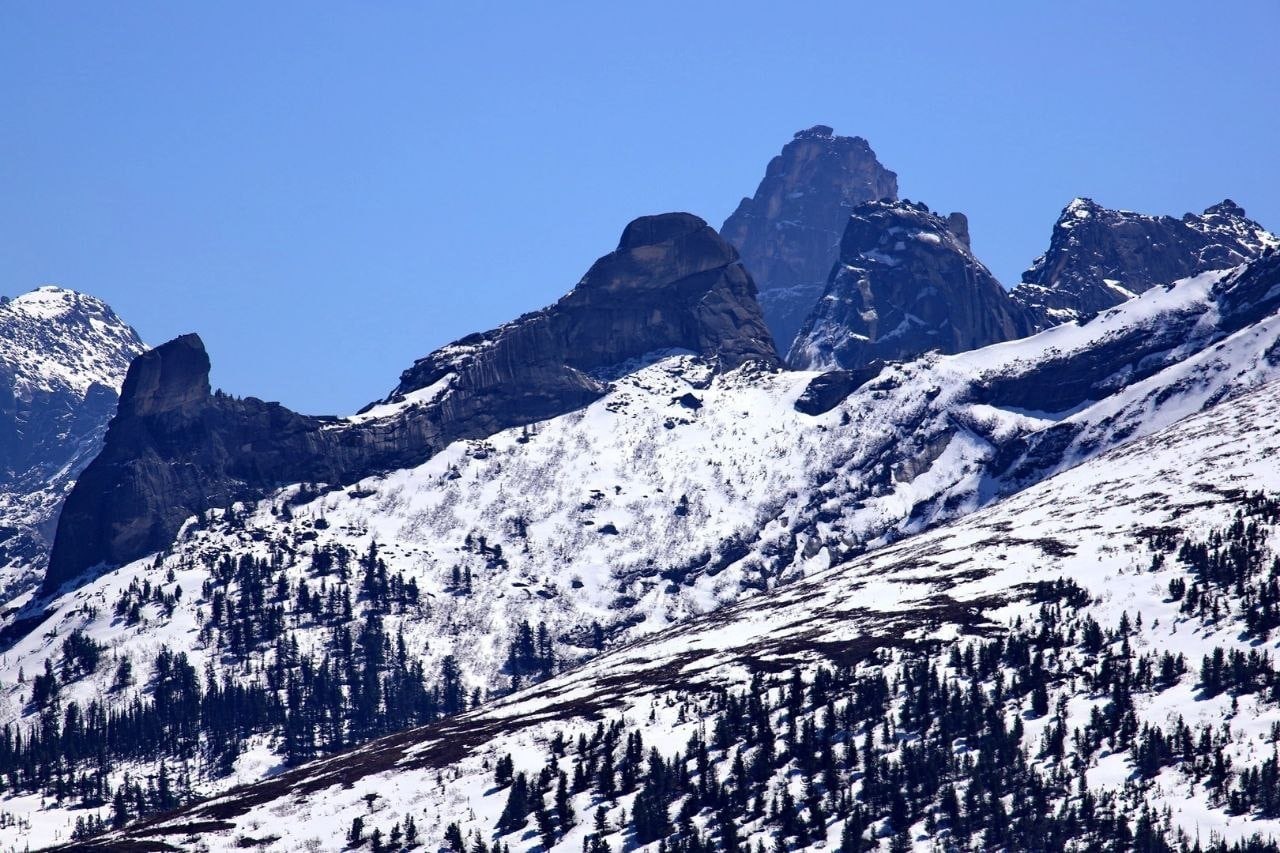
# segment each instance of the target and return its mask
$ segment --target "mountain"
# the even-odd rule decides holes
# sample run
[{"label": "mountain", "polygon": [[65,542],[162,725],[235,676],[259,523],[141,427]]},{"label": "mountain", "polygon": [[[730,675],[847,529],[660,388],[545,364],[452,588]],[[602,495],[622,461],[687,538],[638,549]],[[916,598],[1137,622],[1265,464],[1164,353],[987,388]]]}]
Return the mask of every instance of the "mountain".
[{"label": "mountain", "polygon": [[130,360],[145,348],[135,332],[106,305],[93,297],[48,285],[12,299],[0,297],[0,604],[6,604],[32,590],[40,581],[58,510],[77,473],[97,454],[106,426],[115,409],[118,389]]},{"label": "mountain", "polygon": [[787,360],[799,369],[861,369],[874,362],[908,360],[930,351],[956,353],[1023,336],[1033,331],[1029,317],[970,251],[967,219],[957,212],[944,219],[920,203],[902,202],[867,202],[851,209],[827,287],[793,343]]},{"label": "mountain", "polygon": [[552,306],[487,333],[472,335],[449,345],[406,370],[393,394],[349,420],[299,415],[275,403],[210,393],[209,359],[197,335],[180,337],[135,360],[125,380],[118,414],[111,424],[102,453],[89,465],[70,494],[60,518],[43,589],[49,595],[96,566],[120,565],[167,547],[186,520],[207,510],[263,497],[273,489],[300,482],[346,485],[371,475],[418,465],[458,439],[475,439],[578,409],[606,394],[610,380],[653,353],[676,349],[699,354],[715,372],[749,364],[769,370],[779,362],[754,298],[755,288],[732,248],[698,217],[679,213],[640,218],[627,226],[616,250],[598,260],[571,292]]},{"label": "mountain", "polygon": [[855,205],[868,201],[897,198],[897,176],[880,164],[865,138],[836,135],[831,127],[818,126],[799,132],[770,163],[753,197],[743,199],[721,228],[721,235],[738,249],[760,292],[760,304],[779,351],[785,353],[820,296],[834,262],[849,213]]},{"label": "mountain", "polygon": [[[1059,505],[1038,485],[1083,466],[1111,471],[1116,449],[1139,447],[1143,467],[1128,497],[1071,483],[1068,492],[1099,501],[1162,493],[1193,502],[1169,512],[1233,512],[1224,497],[1260,488],[1236,462],[1269,452],[1270,433],[1255,425],[1270,396],[1247,397],[1280,377],[1280,253],[1271,250],[1250,264],[1154,289],[1089,321],[956,355],[935,355],[861,374],[719,368],[715,355],[667,351],[619,373],[596,401],[556,417],[451,444],[419,465],[370,476],[341,488],[304,481],[268,491],[264,498],[192,514],[169,546],[69,588],[48,602],[39,627],[8,645],[0,668],[0,714],[23,741],[0,751],[7,809],[37,817],[34,825],[0,826],[5,843],[49,843],[94,820],[123,820],[271,776],[300,796],[319,790],[290,768],[413,725],[434,723],[550,677],[567,710],[549,710],[550,719],[595,712],[596,682],[570,686],[601,651],[655,655],[644,638],[720,608],[745,601],[728,623],[713,616],[669,641],[690,654],[710,642],[740,642],[764,677],[800,658],[878,648],[875,631],[861,639],[775,626],[768,617],[794,588],[834,566],[884,567],[882,553],[903,555],[904,588],[926,595],[934,539],[913,538],[990,506],[1008,543],[1038,554],[1036,567],[1070,566],[1075,583],[1092,583],[1077,563],[1059,563],[1088,526],[1104,524],[1096,506]],[[538,709],[514,703],[442,724],[443,745],[414,751],[456,765],[462,780],[486,759],[467,752],[478,738],[504,745],[508,716]],[[865,588],[832,587],[843,602],[902,614],[904,637],[920,636],[919,618],[958,619],[949,590],[928,608],[911,600],[899,611],[870,567]],[[737,674],[693,655],[645,672],[653,685],[698,684],[705,676],[738,690]],[[420,736],[412,732],[327,765],[321,780],[357,777]],[[1035,517],[1077,527],[1042,537],[1016,519],[1029,499],[1041,508]],[[959,555],[995,547],[985,529],[960,524]],[[1200,413],[1191,432],[1202,444],[1145,439]],[[1150,447],[1226,446],[1174,461],[1151,459]],[[652,710],[693,720],[716,711],[712,706],[685,707],[673,698]],[[439,833],[464,810],[416,814],[423,832]],[[324,847],[350,828],[316,818],[308,823]],[[255,840],[287,829],[255,817],[236,832]],[[1244,410],[1255,414],[1222,436],[1208,430]],[[338,432],[383,414],[377,409],[325,426]],[[631,678],[611,669],[603,682],[627,696]],[[66,768],[93,782],[56,790]],[[239,802],[272,802],[280,789],[269,786]],[[1210,488],[1222,493],[1196,510],[1195,496]],[[522,755],[540,763],[543,748],[532,743]],[[403,789],[380,777],[380,797]],[[1256,442],[1248,454],[1231,455],[1234,443]],[[1159,503],[1138,500],[1131,511],[1138,516]],[[213,832],[202,816],[189,830]],[[628,719],[647,719],[647,704]]]},{"label": "mountain", "polygon": [[1153,287],[1208,271],[1230,268],[1258,256],[1266,247],[1280,245],[1280,240],[1247,217],[1244,209],[1228,199],[1205,210],[1200,216],[1188,212],[1180,219],[1107,209],[1086,198],[1076,198],[1062,212],[1053,230],[1049,249],[1023,274],[1022,283],[1012,291],[1013,298],[1033,315],[1039,329],[1090,315],[1115,305]]},{"label": "mountain", "polygon": [[1280,720],[1280,670],[1259,645],[1280,622],[1270,572],[1280,556],[1280,474],[1271,460],[1280,449],[1280,385],[1272,381],[1082,464],[962,520],[819,571],[799,582],[630,644],[488,706],[430,726],[408,730],[79,845],[85,850],[391,848],[529,850],[670,849],[890,849],[1275,851],[1277,830],[1274,728]]}]

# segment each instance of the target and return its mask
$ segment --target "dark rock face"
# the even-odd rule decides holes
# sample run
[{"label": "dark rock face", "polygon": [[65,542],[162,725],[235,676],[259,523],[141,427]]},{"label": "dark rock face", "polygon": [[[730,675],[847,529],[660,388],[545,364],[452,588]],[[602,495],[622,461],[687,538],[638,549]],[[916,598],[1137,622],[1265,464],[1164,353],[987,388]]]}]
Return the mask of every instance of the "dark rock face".
[{"label": "dark rock face", "polygon": [[943,219],[921,204],[905,202],[869,202],[853,209],[840,246],[840,254],[823,296],[792,347],[788,362],[800,369],[840,368],[857,369],[876,361],[906,360],[930,351],[956,353],[1023,336],[1033,329],[1029,318],[967,247],[967,219],[959,213]]},{"label": "dark rock face", "polygon": [[803,414],[818,415],[832,410],[860,387],[878,376],[884,365],[878,362],[855,370],[837,370],[824,373],[811,380],[794,404],[794,408]]},{"label": "dark rock face", "polygon": [[305,417],[278,405],[253,398],[238,399],[209,391],[209,359],[198,335],[187,334],[139,356],[128,369],[116,415],[110,423],[102,451],[84,471],[63,506],[44,584],[48,592],[96,564],[124,562],[167,546],[184,521],[196,512],[252,497],[269,485],[300,481],[338,481],[359,457],[371,457],[368,447],[348,447],[339,435],[322,429],[331,419]]},{"label": "dark rock face", "polygon": [[604,387],[591,375],[647,353],[674,348],[688,349],[714,360],[726,370],[751,360],[776,367],[777,355],[755,299],[756,289],[733,248],[699,217],[680,213],[640,218],[627,227],[616,251],[597,260],[574,289],[551,307],[524,316],[491,332],[469,336],[423,359],[403,374],[396,395],[428,387],[454,372],[469,392],[485,394],[496,388],[504,401],[515,384],[534,392],[550,391],[554,409],[566,394],[576,397],[579,405],[600,395]]},{"label": "dark rock face", "polygon": [[472,335],[445,347],[406,370],[395,393],[351,420],[302,416],[274,403],[210,393],[208,357],[198,336],[185,335],[137,358],[130,368],[101,454],[82,474],[62,512],[44,588],[49,593],[98,564],[122,564],[169,545],[186,519],[206,509],[261,496],[274,487],[299,482],[346,484],[377,472],[418,465],[454,440],[481,437],[577,409],[606,393],[608,376],[649,355],[671,349],[693,350],[726,371],[749,362],[770,369],[779,363],[755,299],[755,287],[732,249],[704,221],[684,213],[641,218],[628,226],[616,251],[598,260],[574,290],[555,304],[490,332]]},{"label": "dark rock face", "polygon": [[55,287],[44,287],[14,299],[0,299],[0,604],[28,591],[40,582],[60,505],[76,476],[98,451],[109,420],[115,410],[119,385],[132,358],[144,348],[136,333],[104,303],[86,295]]},{"label": "dark rock face", "polygon": [[1045,328],[1105,310],[1158,284],[1165,284],[1207,271],[1233,267],[1257,257],[1267,245],[1276,245],[1278,241],[1257,223],[1248,219],[1243,209],[1228,199],[1197,215],[1189,213],[1178,219],[1167,216],[1151,216],[1104,208],[1088,199],[1076,198],[1063,211],[1054,227],[1049,249],[1023,275],[1023,283],[1013,290],[1013,297],[1033,315],[1038,328]]},{"label": "dark rock face", "polygon": [[765,176],[752,198],[744,198],[720,229],[724,238],[736,247],[760,290],[760,302],[779,351],[786,352],[822,293],[851,210],[861,202],[897,198],[897,176],[880,164],[865,138],[837,136],[830,127],[818,126],[799,132],[768,165]]}]

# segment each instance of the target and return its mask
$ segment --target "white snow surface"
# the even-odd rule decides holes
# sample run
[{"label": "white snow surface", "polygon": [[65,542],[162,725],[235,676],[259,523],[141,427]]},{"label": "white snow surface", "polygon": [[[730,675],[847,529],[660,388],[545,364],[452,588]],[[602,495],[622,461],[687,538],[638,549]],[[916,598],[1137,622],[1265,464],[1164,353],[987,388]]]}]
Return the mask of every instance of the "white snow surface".
[{"label": "white snow surface", "polygon": [[69,389],[82,397],[94,383],[118,390],[130,361],[145,348],[132,329],[122,323],[106,304],[92,296],[49,285],[0,303],[0,362],[15,374],[15,390],[21,396],[39,390]]},{"label": "white snow surface", "polygon": [[[412,813],[429,849],[440,840],[447,823],[457,821],[465,832],[491,828],[506,796],[490,785],[493,759],[511,753],[519,770],[538,770],[553,732],[591,732],[599,716],[644,729],[646,741],[666,751],[687,741],[700,721],[675,712],[676,703],[715,687],[745,688],[750,662],[807,667],[822,659],[824,646],[912,632],[945,639],[963,634],[964,626],[931,615],[954,605],[974,607],[996,625],[1034,617],[1036,609],[1018,593],[1027,583],[1068,576],[1095,596],[1087,611],[1105,625],[1141,614],[1143,626],[1132,639],[1134,653],[1169,650],[1195,662],[1215,646],[1250,649],[1233,623],[1215,629],[1182,615],[1165,593],[1169,579],[1185,570],[1171,565],[1152,572],[1145,530],[1167,524],[1200,537],[1230,522],[1236,508],[1228,496],[1243,491],[1279,491],[1280,424],[1272,416],[1280,402],[1280,384],[1272,383],[1047,480],[980,512],[861,557],[824,569],[817,558],[807,579],[627,645],[545,682],[438,727],[394,738],[296,770],[282,785],[246,799],[236,792],[173,820],[174,826],[221,812],[228,828],[192,836],[176,830],[164,840],[192,849],[223,850],[257,839],[265,850],[339,850],[354,816],[386,827]],[[1246,700],[1233,712],[1226,697],[1198,702],[1188,676],[1180,687],[1136,700],[1140,720],[1166,724],[1177,714],[1191,724],[1207,720],[1230,728],[1237,766],[1261,762],[1271,755],[1269,732],[1280,710]],[[1280,823],[1229,815],[1207,802],[1199,786],[1168,772],[1147,793],[1149,803],[1170,808],[1174,825],[1202,838],[1280,835]],[[1092,785],[1121,787],[1131,774],[1123,755],[1101,756],[1087,771]],[[442,764],[431,757],[460,732],[480,730],[487,735]],[[1072,726],[1106,697],[1075,695],[1070,708]],[[505,837],[515,851],[533,851],[539,841],[533,833]],[[580,849],[582,834],[569,834],[556,849]],[[338,781],[340,772],[367,762],[371,770]],[[1034,748],[1039,729],[1029,725],[1025,743]]]},{"label": "white snow surface", "polygon": [[[621,650],[482,714],[519,715],[589,688],[594,673],[631,671],[682,650],[715,654],[687,674],[733,680],[731,660],[754,641],[812,637],[801,614],[846,613],[822,624],[822,635],[857,636],[882,623],[857,614],[908,615],[956,567],[982,553],[1002,564],[992,580],[958,581],[952,596],[1007,589],[1037,571],[1069,575],[1102,594],[1120,595],[1125,540],[1137,516],[1150,519],[1185,500],[1207,520],[1217,511],[1196,504],[1206,485],[1273,488],[1273,473],[1261,462],[1275,447],[1267,412],[1280,371],[1266,356],[1280,335],[1277,316],[1219,340],[1210,290],[1226,273],[1209,273],[1135,298],[1091,321],[972,352],[894,365],[824,415],[801,415],[793,405],[816,373],[739,371],[719,376],[695,356],[674,355],[617,380],[608,395],[583,410],[482,441],[459,441],[426,463],[322,495],[284,519],[275,511],[298,490],[293,486],[249,509],[245,529],[194,528],[167,553],[134,562],[60,597],[41,626],[9,650],[0,664],[0,724],[31,722],[17,672],[38,673],[68,632],[79,627],[117,653],[148,661],[162,645],[186,651],[199,672],[210,656],[195,635],[206,554],[266,553],[265,541],[300,542],[290,580],[309,577],[314,549],[336,543],[364,553],[375,540],[390,570],[418,580],[426,606],[411,618],[389,616],[388,635],[403,627],[409,648],[432,672],[446,653],[457,656],[472,687],[499,688],[510,628],[518,618],[547,622],[565,662],[587,657],[590,625],[599,621]],[[1060,413],[1004,408],[975,400],[975,388],[1174,318],[1195,320],[1171,367]],[[1005,493],[989,467],[1001,443],[1066,425],[1077,431],[1044,475],[1066,472],[950,527],[885,548],[896,540],[986,507]],[[185,593],[169,619],[151,604],[141,625],[124,626],[112,614],[112,604],[135,578],[163,585],[170,570]],[[38,845],[66,837],[75,816],[51,807],[38,813],[38,829],[0,831],[4,843]],[[673,630],[672,625],[773,588],[766,607],[746,605]],[[67,689],[69,697],[107,696],[109,667]],[[349,825],[354,792],[336,792],[305,808],[331,808]],[[1070,558],[1046,558],[1033,542],[1058,536],[1077,550]],[[1020,535],[993,550],[985,523],[1015,524]],[[472,570],[473,592],[459,596],[448,583],[454,567]],[[433,777],[407,786],[438,811]],[[444,785],[439,796],[474,801],[480,786],[473,790]],[[324,816],[298,813],[297,823],[323,835]],[[0,801],[0,810],[32,813],[33,804]],[[921,553],[930,554],[928,569],[894,569],[912,563]],[[208,780],[205,790],[214,792],[235,780]],[[667,628],[653,643],[624,645]],[[263,827],[282,822],[262,812]],[[1155,441],[1147,438],[1187,417]],[[129,701],[127,689],[107,701]],[[263,754],[254,767],[273,766]]]},{"label": "white snow surface", "polygon": [[[11,420],[15,447],[32,437],[46,443],[46,456],[17,463],[10,459],[0,459],[0,531],[5,531],[0,549],[0,605],[9,606],[19,603],[38,583],[45,562],[39,546],[46,546],[59,507],[79,470],[96,455],[110,412],[102,412],[100,423],[90,424],[80,419],[87,396],[95,385],[117,393],[132,359],[146,348],[138,337],[105,303],[93,297],[54,286],[45,286],[12,299],[0,299],[0,398],[12,394],[0,417]],[[18,538],[33,544],[14,547]],[[54,435],[42,434],[56,429],[65,430]],[[41,430],[34,437],[26,430]]]}]

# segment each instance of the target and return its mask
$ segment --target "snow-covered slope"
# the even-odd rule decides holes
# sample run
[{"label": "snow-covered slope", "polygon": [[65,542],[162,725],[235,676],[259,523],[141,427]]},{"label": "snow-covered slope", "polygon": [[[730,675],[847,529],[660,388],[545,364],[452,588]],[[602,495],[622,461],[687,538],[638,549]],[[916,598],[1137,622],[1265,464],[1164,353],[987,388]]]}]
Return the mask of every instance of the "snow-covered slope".
[{"label": "snow-covered slope", "polygon": [[49,285],[12,299],[0,298],[0,605],[31,590],[39,582],[57,510],[76,474],[96,454],[129,361],[144,348],[136,333],[99,299]]},{"label": "snow-covered slope", "polygon": [[[969,512],[1209,407],[1255,389],[1278,376],[1280,255],[1272,254],[1249,266],[1155,289],[1081,326],[1069,324],[1021,341],[891,367],[820,414],[802,414],[795,405],[817,375],[744,369],[717,374],[700,357],[672,352],[621,373],[605,396],[583,410],[480,440],[457,442],[423,465],[332,490],[301,483],[258,504],[194,518],[172,549],[123,567],[57,599],[34,631],[6,651],[2,720],[26,726],[40,718],[29,676],[67,660],[66,639],[78,630],[111,652],[97,670],[59,678],[62,700],[122,707],[154,690],[148,674],[163,647],[182,650],[196,673],[215,663],[225,678],[251,685],[273,670],[291,644],[323,656],[345,625],[375,620],[432,674],[451,656],[468,691],[502,691],[537,673],[512,668],[511,644],[520,622],[545,626],[555,659],[539,665],[549,673],[694,615],[777,586]],[[278,735],[263,736],[231,765],[204,748],[186,757],[183,767],[199,792],[269,773],[288,749]],[[279,607],[278,640],[248,642],[228,611],[236,607]],[[381,564],[390,588],[415,590],[387,605],[365,591],[356,563]],[[40,823],[66,835],[75,814],[40,813]],[[317,592],[350,600],[350,613],[321,609]],[[153,773],[154,765],[122,762],[113,774]],[[137,675],[119,686],[118,665],[127,658]],[[10,801],[14,812],[38,808],[29,797]]]},{"label": "snow-covered slope", "polygon": [[[1043,780],[1039,804],[1007,800],[1001,824],[961,846],[1003,847],[991,832],[1057,831],[1079,824],[1081,833],[1156,830],[1203,842],[1280,834],[1280,824],[1247,799],[1271,783],[1245,774],[1270,760],[1280,711],[1273,696],[1241,680],[1222,690],[1207,662],[1216,651],[1257,653],[1250,599],[1240,597],[1277,554],[1269,537],[1280,523],[1279,505],[1250,495],[1280,491],[1280,427],[1275,420],[1280,384],[1272,382],[1136,440],[961,520],[858,558],[825,568],[826,552],[808,560],[808,579],[628,645],[492,705],[438,725],[406,732],[102,839],[105,845],[148,842],[192,849],[338,850],[347,845],[353,822],[384,839],[413,822],[419,843],[434,850],[454,823],[464,839],[534,851],[545,839],[567,851],[603,840],[615,850],[637,840],[642,797],[653,796],[651,768],[639,790],[626,784],[628,756],[616,755],[621,782],[574,781],[563,810],[548,789],[545,820],[519,814],[519,828],[494,829],[513,795],[495,767],[509,755],[517,772],[552,780],[588,758],[598,768],[600,738],[631,748],[636,733],[665,760],[684,749],[676,798],[691,818],[672,827],[673,838],[724,833],[731,822],[741,842],[770,844],[785,828],[788,806],[754,809],[748,803],[791,796],[816,828],[800,827],[802,846],[840,844],[844,825],[855,820],[863,837],[925,851],[969,836],[962,818],[988,814],[983,783],[997,796],[1004,782],[999,763],[983,778],[983,744],[937,737],[949,712],[918,708],[923,677],[954,685],[953,710],[978,700],[991,710],[968,724],[996,745],[1011,736],[1024,752],[1002,759]],[[1207,597],[1216,588],[1196,561],[1196,542],[1253,542],[1235,593],[1227,583],[1209,610],[1188,605],[1190,587]],[[876,802],[871,760],[885,773],[916,763],[930,749],[957,760],[922,791],[899,782],[907,799]],[[1164,753],[1152,726],[1202,737]],[[744,730],[733,728],[737,698],[765,703]],[[822,771],[818,747],[833,736],[839,765]],[[780,734],[763,761],[758,726],[773,724]],[[1044,693],[1022,679],[1045,672]],[[827,794],[845,790],[865,812]],[[949,817],[947,790],[963,805]],[[1215,778],[1213,753],[1228,758]],[[37,841],[52,838],[52,820]],[[1016,663],[1034,651],[1036,664]]]}]

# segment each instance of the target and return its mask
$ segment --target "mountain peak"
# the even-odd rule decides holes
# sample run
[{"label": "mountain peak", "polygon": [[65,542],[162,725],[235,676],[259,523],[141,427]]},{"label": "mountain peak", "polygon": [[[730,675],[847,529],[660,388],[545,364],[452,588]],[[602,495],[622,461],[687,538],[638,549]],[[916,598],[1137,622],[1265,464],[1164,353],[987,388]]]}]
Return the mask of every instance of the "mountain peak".
[{"label": "mountain peak", "polygon": [[18,310],[30,316],[54,318],[76,310],[86,310],[93,313],[110,312],[110,308],[102,300],[87,294],[55,285],[44,285],[12,298],[6,298],[2,304],[9,306],[10,310]]},{"label": "mountain peak", "polygon": [[705,220],[692,214],[679,212],[638,217],[626,226],[619,242],[618,252],[668,242],[685,236],[708,226]]},{"label": "mountain peak", "polygon": [[1054,226],[1048,251],[1023,274],[1023,284],[1013,290],[1014,298],[1032,312],[1040,329],[1104,310],[1156,286],[1208,271],[1233,267],[1257,257],[1264,247],[1277,240],[1257,223],[1246,218],[1244,209],[1229,198],[1206,209],[1203,215],[1188,213],[1180,219],[1106,208],[1087,198],[1074,198],[1063,210]]},{"label": "mountain peak", "polygon": [[816,125],[793,133],[793,139],[818,138],[819,139],[833,139],[835,135],[833,127],[824,125]]},{"label": "mountain peak", "polygon": [[205,401],[210,393],[209,375],[210,361],[201,338],[194,332],[178,337],[138,356],[131,364],[123,384],[119,404],[119,414],[124,417],[137,417],[189,409],[193,405]]},{"label": "mountain peak", "polygon": [[0,604],[6,604],[34,588],[45,565],[52,528],[68,486],[98,451],[108,422],[116,405],[117,393],[131,359],[145,348],[135,332],[99,298],[49,284],[13,298],[0,299]]},{"label": "mountain peak", "polygon": [[1209,207],[1204,210],[1202,216],[1224,216],[1243,219],[1247,217],[1245,209],[1229,198]]},{"label": "mountain peak", "polygon": [[751,198],[744,198],[720,230],[725,239],[735,247],[760,290],[760,301],[768,326],[780,351],[786,351],[818,299],[838,254],[839,243],[850,211],[861,202],[897,198],[897,175],[881,164],[865,138],[837,135],[830,126],[818,125],[798,132],[768,164],[765,175]]},{"label": "mountain peak", "polygon": [[346,421],[301,416],[275,404],[209,394],[209,357],[197,334],[181,336],[134,360],[125,380],[118,412],[107,433],[105,447],[73,488],[60,519],[44,587],[49,593],[98,565],[120,565],[171,544],[185,520],[209,508],[260,497],[272,488],[299,482],[349,483],[372,474],[420,465],[455,440],[486,438],[504,429],[538,422],[584,407],[607,393],[607,381],[596,374],[626,370],[626,365],[673,350],[693,351],[714,369],[729,370],[751,362],[774,368],[779,362],[756,303],[754,285],[733,251],[704,221],[687,213],[640,217],[625,228],[617,250],[597,260],[576,287],[554,305],[490,331],[466,337],[413,364],[389,399]]},{"label": "mountain peak", "polygon": [[912,358],[933,350],[956,353],[1028,334],[1030,326],[1022,311],[1012,304],[996,278],[973,256],[969,248],[967,219],[963,214],[937,215],[921,202],[903,201],[869,201],[853,209],[841,241],[839,259],[821,300],[797,338],[788,358],[793,366],[805,369],[859,369],[879,360],[892,361]]}]

